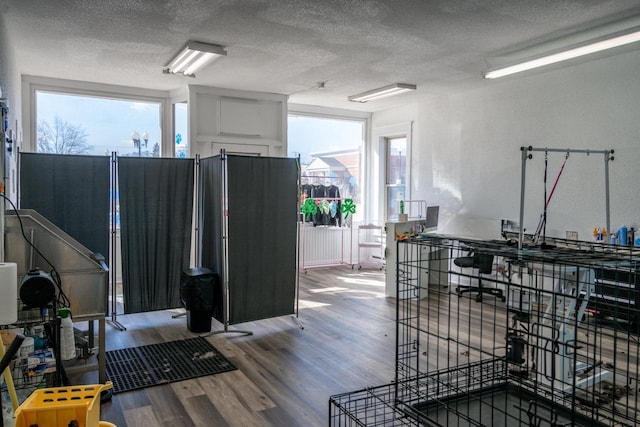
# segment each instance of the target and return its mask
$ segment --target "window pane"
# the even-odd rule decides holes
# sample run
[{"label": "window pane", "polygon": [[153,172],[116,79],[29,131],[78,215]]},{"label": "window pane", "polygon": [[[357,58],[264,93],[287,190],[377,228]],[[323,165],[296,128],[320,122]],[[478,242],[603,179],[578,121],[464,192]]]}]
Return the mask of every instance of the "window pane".
[{"label": "window pane", "polygon": [[359,220],[363,217],[364,209],[361,205],[361,156],[364,137],[364,122],[354,120],[292,115],[288,119],[288,156],[293,157],[300,155],[302,180],[302,184],[323,185],[336,185],[339,189],[341,198],[352,198],[356,206],[356,213],[353,220]]},{"label": "window pane", "polygon": [[400,201],[405,199],[405,186],[387,186],[387,192],[386,196],[387,202],[387,219],[390,220],[398,219],[400,211]]},{"label": "window pane", "polygon": [[121,156],[159,157],[161,140],[160,103],[144,101],[115,99],[38,91],[36,95],[36,120],[37,126],[36,151],[48,153],[108,155],[115,151]]},{"label": "window pane", "polygon": [[389,138],[387,145],[387,179],[386,183],[391,185],[402,184],[406,184],[406,168],[407,146],[407,140],[405,136],[401,138]]},{"label": "window pane", "polygon": [[187,114],[187,103],[176,103],[174,106],[174,127],[175,133],[174,137],[175,147],[175,157],[184,158],[189,157],[189,145],[187,129],[188,129]]}]

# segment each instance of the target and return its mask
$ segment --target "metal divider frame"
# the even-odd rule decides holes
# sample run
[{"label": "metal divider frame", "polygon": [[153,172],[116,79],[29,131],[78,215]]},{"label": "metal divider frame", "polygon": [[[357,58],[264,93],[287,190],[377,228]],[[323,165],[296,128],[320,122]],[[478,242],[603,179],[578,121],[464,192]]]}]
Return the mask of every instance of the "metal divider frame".
[{"label": "metal divider frame", "polygon": [[117,259],[116,255],[117,247],[117,221],[116,217],[118,205],[117,196],[118,192],[117,165],[117,152],[111,152],[110,180],[111,212],[110,230],[111,236],[110,278],[111,290],[110,318],[106,321],[120,331],[126,331],[126,327],[117,320]]},{"label": "metal divider frame", "polygon": [[229,279],[228,270],[229,266],[228,259],[228,243],[229,238],[228,221],[228,168],[227,155],[225,150],[221,148],[220,155],[220,159],[222,163],[222,178],[221,182],[222,190],[222,197],[221,210],[220,214],[222,219],[222,267],[221,277],[223,296],[223,329],[204,334],[204,336],[226,333],[235,333],[243,335],[253,335],[253,332],[248,330],[229,330]]},{"label": "metal divider frame", "polygon": [[566,149],[544,148],[535,148],[531,146],[525,147],[520,147],[522,159],[521,176],[521,194],[520,201],[519,224],[518,249],[522,249],[524,234],[523,222],[524,218],[525,192],[526,170],[526,161],[533,158],[532,152],[556,152],[568,154],[571,153],[580,153],[588,155],[593,154],[602,154],[604,158],[605,188],[605,213],[607,230],[610,230],[610,201],[609,178],[609,161],[614,161],[614,150]]}]

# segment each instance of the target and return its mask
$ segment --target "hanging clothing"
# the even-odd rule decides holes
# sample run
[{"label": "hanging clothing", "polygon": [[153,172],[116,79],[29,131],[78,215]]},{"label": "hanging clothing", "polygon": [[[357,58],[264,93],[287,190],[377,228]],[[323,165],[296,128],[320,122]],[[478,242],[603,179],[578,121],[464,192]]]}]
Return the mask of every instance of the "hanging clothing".
[{"label": "hanging clothing", "polygon": [[342,201],[340,195],[340,191],[339,187],[332,185],[327,186],[322,184],[305,184],[301,186],[301,206],[309,198],[313,199],[317,207],[317,213],[307,215],[301,214],[299,218],[301,222],[311,222],[315,226],[342,226],[343,219],[343,215],[341,211]]},{"label": "hanging clothing", "polygon": [[319,208],[316,214],[312,215],[312,221],[314,226],[323,225],[329,225],[329,217],[328,210],[325,214],[320,207],[322,200],[327,197],[326,192],[326,187],[323,185],[314,185],[311,192],[311,196],[316,200],[316,204]]},{"label": "hanging clothing", "polygon": [[330,225],[338,226],[342,226],[342,216],[341,209],[340,191],[338,187],[334,185],[332,185],[326,188],[326,197],[333,199],[332,201],[335,211],[331,210],[329,221]]}]

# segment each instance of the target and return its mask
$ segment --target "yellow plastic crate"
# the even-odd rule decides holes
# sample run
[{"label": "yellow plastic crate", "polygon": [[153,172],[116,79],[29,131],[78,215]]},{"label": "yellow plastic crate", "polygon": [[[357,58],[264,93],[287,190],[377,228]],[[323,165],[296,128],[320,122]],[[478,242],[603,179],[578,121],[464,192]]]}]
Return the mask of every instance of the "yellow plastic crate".
[{"label": "yellow plastic crate", "polygon": [[15,427],[29,427],[35,425],[42,427],[68,427],[73,420],[77,421],[79,427],[100,427],[100,397],[101,391],[112,388],[112,383],[108,382],[103,385],[88,385],[39,389],[34,391],[17,409],[15,413],[16,419]]}]

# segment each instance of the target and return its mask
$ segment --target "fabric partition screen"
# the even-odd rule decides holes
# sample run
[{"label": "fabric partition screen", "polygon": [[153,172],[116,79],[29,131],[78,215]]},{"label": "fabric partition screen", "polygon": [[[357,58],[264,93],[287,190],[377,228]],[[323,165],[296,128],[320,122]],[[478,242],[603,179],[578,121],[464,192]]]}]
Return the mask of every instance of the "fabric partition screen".
[{"label": "fabric partition screen", "polygon": [[[200,161],[202,172],[209,170],[212,177],[217,173],[217,178],[203,178],[203,214],[201,218],[204,227],[211,223],[222,222],[223,226],[211,226],[203,231],[202,261],[211,265],[221,265],[223,282],[227,282],[228,324],[234,324],[295,313],[297,253],[297,214],[298,168],[297,159],[225,155]],[[223,164],[221,170],[217,170],[218,166],[204,167],[209,161]],[[210,203],[205,202],[207,195],[218,200]],[[221,198],[214,197],[221,191],[215,188],[221,188],[224,193]],[[225,201],[228,214],[224,217]],[[213,250],[205,245],[223,249]]]},{"label": "fabric partition screen", "polygon": [[[223,184],[223,165],[221,155],[202,159],[199,164],[200,184],[198,222],[199,226],[198,241],[200,256],[199,265],[210,269],[219,275],[223,272],[222,220],[223,216],[222,196]],[[214,291],[214,306],[213,317],[221,323],[225,322],[224,308],[225,304],[223,292]]]},{"label": "fabric partition screen", "polygon": [[110,174],[110,157],[105,156],[66,155],[34,153],[20,153],[20,174],[19,203],[21,208],[33,209],[48,219],[92,252],[102,254],[109,264],[109,196]]},{"label": "fabric partition screen", "polygon": [[120,209],[124,307],[125,314],[132,313],[181,307],[179,291],[181,273],[189,267],[193,205],[194,177],[194,161],[190,159],[148,158],[118,157],[118,180]]}]

